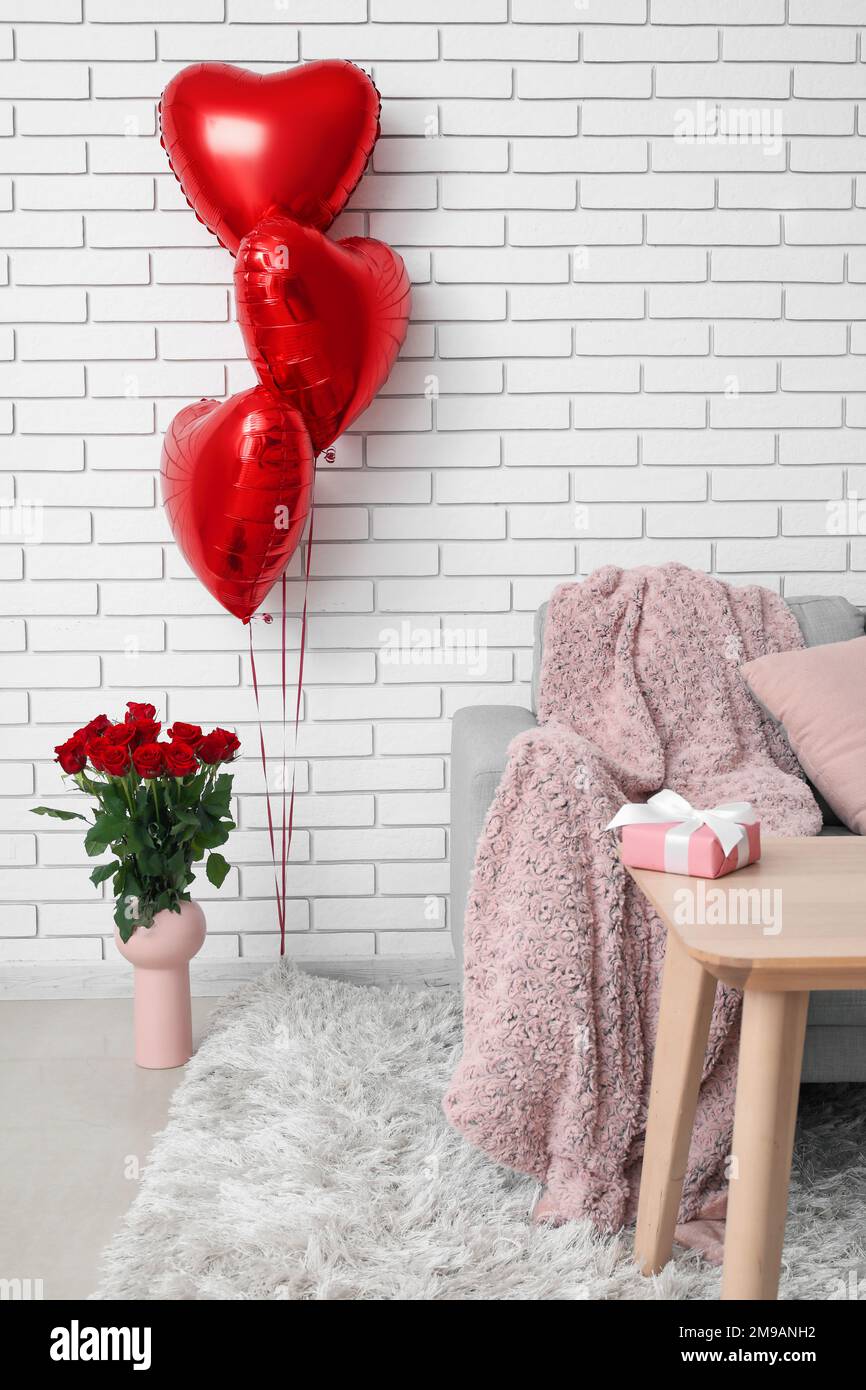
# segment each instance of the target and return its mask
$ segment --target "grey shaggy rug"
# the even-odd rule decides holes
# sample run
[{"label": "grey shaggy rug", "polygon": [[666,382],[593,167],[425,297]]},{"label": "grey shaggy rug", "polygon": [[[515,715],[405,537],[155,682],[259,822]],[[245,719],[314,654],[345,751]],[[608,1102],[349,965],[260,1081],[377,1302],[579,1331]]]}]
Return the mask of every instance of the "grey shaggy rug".
[{"label": "grey shaggy rug", "polygon": [[[484,1159],[446,1126],[439,1106],[460,1042],[460,1003],[453,991],[364,988],[310,976],[282,964],[223,1003],[174,1097],[168,1126],[157,1139],[132,1209],[104,1257],[100,1299],[437,1300],[558,1300],[717,1299],[720,1273],[684,1251],[655,1279],[643,1279],[631,1261],[631,1233],[602,1239],[584,1225],[538,1230],[528,1221],[536,1184]],[[780,1297],[790,1299],[836,1299],[866,1295],[866,1086],[805,1088]]]}]

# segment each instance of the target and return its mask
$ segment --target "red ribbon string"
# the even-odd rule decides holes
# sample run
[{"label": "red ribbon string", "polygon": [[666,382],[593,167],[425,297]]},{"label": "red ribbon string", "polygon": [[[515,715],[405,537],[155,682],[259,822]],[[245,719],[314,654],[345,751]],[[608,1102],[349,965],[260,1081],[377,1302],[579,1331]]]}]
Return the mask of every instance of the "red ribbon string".
[{"label": "red ribbon string", "polygon": [[308,601],[314,527],[314,506],[311,504],[304,577],[304,590],[299,647],[299,663],[295,705],[291,789],[287,807],[286,773],[287,657],[287,588],[285,572],[281,582],[281,684],[283,737],[281,791],[282,812],[281,823],[281,873],[277,876],[276,840],[270,793],[251,623],[250,628],[250,661],[259,727],[262,765],[264,774],[268,825],[274,870],[275,892],[280,935],[280,956],[285,956],[286,940],[287,865],[293,837],[298,743],[307,629]]},{"label": "red ribbon string", "polygon": [[[283,909],[280,924],[281,937],[280,946],[280,956],[285,955],[286,896],[287,886],[287,869],[286,864],[288,855],[286,813],[286,700],[287,678],[286,672],[287,658],[287,584],[285,570],[281,576],[281,656],[282,738],[281,796],[282,808],[281,857],[281,889]],[[300,696],[300,669],[299,667],[298,690]]]},{"label": "red ribbon string", "polygon": [[[292,763],[292,778],[289,805],[288,826],[286,829],[285,774],[283,778],[283,851],[282,862],[283,884],[283,915],[281,925],[281,955],[285,954],[285,938],[286,866],[291,847],[294,822],[295,794],[300,712],[301,707],[307,631],[308,600],[314,532],[314,504],[311,504],[309,529],[305,564],[304,589],[299,646],[299,665],[297,682]],[[285,710],[286,688],[285,670],[286,656],[285,629],[285,575],[283,581],[283,629],[282,662],[283,726],[285,735]]]},{"label": "red ribbon string", "polygon": [[253,626],[251,621],[249,627],[250,659],[253,684],[259,728],[261,757],[265,787],[268,826],[274,871],[275,891],[278,917],[281,934],[281,941],[284,941],[285,929],[283,900],[280,896],[279,885],[277,879],[275,837],[271,804],[266,754],[261,715],[261,710],[253,643]]}]

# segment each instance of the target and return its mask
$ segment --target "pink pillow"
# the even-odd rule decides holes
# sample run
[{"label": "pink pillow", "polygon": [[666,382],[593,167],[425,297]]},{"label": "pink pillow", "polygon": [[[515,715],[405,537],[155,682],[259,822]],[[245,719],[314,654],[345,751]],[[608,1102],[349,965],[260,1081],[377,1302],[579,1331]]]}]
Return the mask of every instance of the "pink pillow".
[{"label": "pink pillow", "polygon": [[866,637],[765,656],[744,665],[741,670],[752,692],[769,713],[784,725],[787,737],[806,775],[824,796],[841,821],[857,834],[866,834]]}]

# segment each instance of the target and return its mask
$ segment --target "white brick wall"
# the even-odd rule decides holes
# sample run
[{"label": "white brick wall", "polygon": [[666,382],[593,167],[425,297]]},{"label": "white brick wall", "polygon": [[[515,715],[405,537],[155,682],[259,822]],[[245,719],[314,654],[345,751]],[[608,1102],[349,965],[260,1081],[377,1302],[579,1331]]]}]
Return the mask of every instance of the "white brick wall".
[{"label": "white brick wall", "polygon": [[[402,359],[381,396],[320,471],[296,838],[289,870],[289,951],[307,959],[447,953],[448,718],[465,702],[526,702],[532,610],[556,582],[604,563],[678,560],[794,593],[839,593],[866,603],[866,527],[833,530],[827,507],[866,486],[866,8],[857,0],[0,0],[0,886],[0,959],[38,971],[110,960],[110,905],[90,889],[79,832],[33,820],[29,806],[64,793],[50,750],[70,726],[135,696],[153,699],[169,717],[237,725],[244,739],[232,873],[219,896],[204,883],[211,962],[275,955],[273,889],[244,630],[191,578],[170,540],[155,488],[161,432],[186,400],[237,392],[252,381],[233,316],[230,261],[187,209],[158,144],[154,101],[180,66],[211,57],[268,69],[319,57],[352,57],[370,70],[385,98],[382,140],[337,233],[381,236],[403,252],[415,283],[414,320]],[[277,628],[256,624],[269,753],[280,749]],[[462,661],[394,661],[391,644],[465,632]],[[764,140],[682,140],[684,120],[699,124],[718,105],[723,128],[745,119]],[[300,554],[290,566],[290,603],[296,613],[302,597]]]}]

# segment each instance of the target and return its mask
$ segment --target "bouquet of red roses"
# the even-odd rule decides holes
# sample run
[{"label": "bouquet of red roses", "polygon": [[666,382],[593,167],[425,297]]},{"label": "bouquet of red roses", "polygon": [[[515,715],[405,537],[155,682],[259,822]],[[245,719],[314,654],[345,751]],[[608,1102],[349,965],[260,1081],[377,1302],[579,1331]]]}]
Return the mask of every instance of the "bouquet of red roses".
[{"label": "bouquet of red roses", "polygon": [[[123,723],[114,723],[101,714],[54,749],[63,772],[98,801],[84,842],[88,855],[95,857],[110,849],[114,858],[92,870],[91,879],[95,886],[111,877],[116,903],[115,919],[122,941],[127,941],[137,926],[150,927],[157,912],[168,909],[179,913],[181,903],[191,899],[187,889],[194,877],[192,865],[207,856],[206,872],[209,881],[219,888],[231,867],[216,847],[224,844],[235,825],[231,817],[232,776],[218,769],[233,761],[241,745],[235,733],[219,728],[205,735],[200,727],[176,721],[166,732],[168,741],[160,741],[161,725],[152,704],[129,702]],[[78,813],[39,806],[33,813],[65,820],[88,819]]]}]

